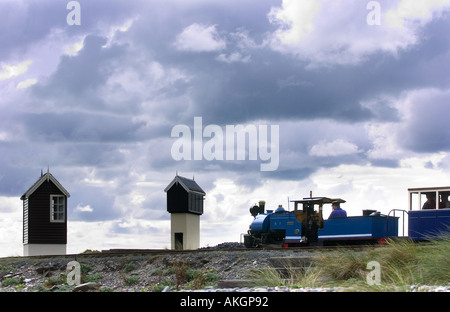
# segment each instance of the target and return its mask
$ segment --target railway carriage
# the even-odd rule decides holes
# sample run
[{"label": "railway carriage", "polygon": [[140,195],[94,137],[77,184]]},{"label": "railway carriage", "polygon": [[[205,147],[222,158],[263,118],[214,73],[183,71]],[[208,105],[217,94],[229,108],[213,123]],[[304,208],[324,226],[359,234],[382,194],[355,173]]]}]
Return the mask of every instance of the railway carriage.
[{"label": "railway carriage", "polygon": [[417,241],[432,239],[450,233],[450,203],[449,199],[450,193],[450,187],[439,187],[429,188],[412,188],[408,189],[408,195],[409,208],[407,212],[408,218],[408,237]]}]

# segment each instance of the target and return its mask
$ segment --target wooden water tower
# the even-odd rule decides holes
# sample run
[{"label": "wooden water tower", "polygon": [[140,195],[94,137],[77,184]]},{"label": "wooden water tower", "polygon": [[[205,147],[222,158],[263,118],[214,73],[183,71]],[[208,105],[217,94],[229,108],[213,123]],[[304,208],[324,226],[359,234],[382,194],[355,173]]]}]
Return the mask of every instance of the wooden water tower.
[{"label": "wooden water tower", "polygon": [[203,213],[203,205],[204,197],[206,194],[198,184],[193,180],[176,175],[170,184],[164,190],[167,194],[167,210],[171,215],[171,248],[179,250],[190,249],[197,249],[200,245],[200,217]]},{"label": "wooden water tower", "polygon": [[23,244],[24,256],[43,255],[65,255],[67,243],[67,198],[71,196],[68,191],[63,187],[51,173],[47,170],[46,174],[41,173],[40,177],[20,198],[23,202]]}]

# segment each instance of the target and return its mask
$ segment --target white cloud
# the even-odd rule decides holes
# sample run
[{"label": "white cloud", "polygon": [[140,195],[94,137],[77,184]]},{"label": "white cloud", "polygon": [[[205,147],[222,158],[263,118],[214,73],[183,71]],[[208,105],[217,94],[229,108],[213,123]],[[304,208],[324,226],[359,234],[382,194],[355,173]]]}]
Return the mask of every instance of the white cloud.
[{"label": "white cloud", "polygon": [[449,0],[421,1],[412,0],[380,1],[381,25],[368,25],[366,16],[372,12],[366,8],[366,3],[358,0],[327,0],[315,1],[311,0],[303,1],[283,0],[281,7],[272,8],[268,16],[269,21],[278,28],[269,36],[269,44],[273,49],[282,53],[292,54],[303,60],[310,61],[310,67],[325,66],[336,64],[351,65],[362,63],[369,55],[382,51],[397,56],[399,51],[406,49],[420,41],[421,28],[445,10],[449,9]]},{"label": "white cloud", "polygon": [[[155,108],[148,102],[153,100],[157,105],[161,104],[161,99],[155,100],[158,95],[169,90],[178,83],[187,83],[191,78],[185,71],[175,67],[165,66],[159,62],[149,61],[139,55],[136,57],[130,53],[130,59],[125,61],[114,67],[105,84],[101,87],[99,91],[110,109],[115,109],[119,111],[125,110],[131,106],[124,106],[124,103],[133,103],[130,105],[138,105],[144,110],[153,110]],[[156,118],[156,114],[152,111],[152,113],[135,116],[137,120],[147,120]]]},{"label": "white cloud", "polygon": [[402,0],[395,9],[388,11],[385,15],[385,20],[388,26],[395,28],[405,29],[405,22],[410,21],[417,21],[422,24],[428,23],[432,19],[434,14],[439,13],[444,9],[448,9],[450,6],[450,0],[430,0],[426,1],[408,0]]},{"label": "white cloud", "polygon": [[183,51],[202,52],[220,51],[226,47],[226,41],[220,38],[215,25],[208,26],[200,24],[194,23],[184,29],[177,37],[175,43],[176,48]]},{"label": "white cloud", "polygon": [[[433,162],[443,158],[441,154],[438,155],[424,157],[420,160],[416,159],[403,162],[400,168],[386,168],[370,166],[346,165],[342,165],[332,168],[322,168],[312,175],[310,179],[315,187],[312,192],[321,196],[340,197],[347,201],[343,206],[350,216],[361,215],[363,209],[375,209],[387,215],[391,209],[408,209],[407,194],[407,189],[415,187],[429,187],[444,186],[449,177],[447,173],[442,170],[435,170],[424,167],[423,163],[425,159],[430,158]],[[330,212],[329,206],[324,212],[324,217],[327,218]],[[444,181],[443,184],[438,181]]]},{"label": "white cloud", "polygon": [[119,25],[114,25],[109,28],[110,29],[105,29],[103,35],[107,38],[107,42],[106,43],[103,47],[109,47],[117,37],[116,35],[120,33],[124,33],[128,31],[134,23],[135,21],[139,20],[139,17],[135,17],[127,20],[123,23]]},{"label": "white cloud", "polygon": [[93,208],[89,205],[84,205],[84,206],[80,204],[76,206],[75,211],[84,212],[93,212]]},{"label": "white cloud", "polygon": [[[395,159],[400,160],[411,157],[411,152],[415,151],[428,153],[432,153],[441,150],[448,151],[450,140],[446,132],[448,104],[450,97],[450,89],[426,88],[422,89],[413,89],[403,91],[398,97],[386,99],[398,113],[399,119],[391,122],[375,122],[367,123],[364,127],[372,144],[372,148],[367,152],[367,156],[371,159]],[[370,104],[363,104],[368,107],[376,105],[377,100]]]},{"label": "white cloud", "polygon": [[130,19],[126,21],[125,22],[125,23],[120,26],[112,28],[115,30],[116,29],[121,32],[127,32],[129,29],[133,24],[136,19]]},{"label": "white cloud", "polygon": [[419,152],[425,152],[448,151],[450,144],[450,138],[447,134],[448,124],[448,116],[449,107],[448,102],[450,98],[450,89],[432,88],[404,90],[397,98],[392,100],[393,105],[399,112],[400,120],[396,122],[373,125],[369,126],[370,135],[374,143],[374,149],[368,152],[370,157],[378,158],[385,154],[387,158],[401,158],[412,151]]},{"label": "white cloud", "polygon": [[23,89],[33,85],[37,83],[37,79],[32,78],[28,78],[30,79],[27,79],[18,83],[17,85],[17,89]]},{"label": "white cloud", "polygon": [[[205,198],[204,213],[201,217],[201,230],[200,245],[204,246],[208,245],[212,246],[224,242],[235,242],[241,240],[241,233],[246,233],[253,219],[248,209],[262,200],[266,202],[266,210],[274,210],[281,204],[288,210],[288,197],[291,196],[290,199],[299,199],[309,194],[309,188],[305,183],[299,184],[291,181],[271,180],[267,180],[261,185],[253,189],[248,188],[235,182],[235,178],[233,174],[222,174],[227,177],[215,179],[213,188],[207,191]],[[294,206],[290,206],[291,211]]]},{"label": "white cloud", "polygon": [[[159,249],[170,248],[170,221],[156,221],[158,222],[132,219],[125,220],[116,220],[95,222],[73,221],[68,224],[68,240],[67,253],[80,253],[87,249],[96,250],[106,250],[116,248],[126,248]],[[136,226],[135,229],[126,227],[130,225]]]},{"label": "white cloud", "polygon": [[280,28],[275,33],[282,43],[287,44],[292,44],[297,42],[314,31],[315,28],[314,21],[324,1],[312,0],[306,0],[302,1],[292,0],[283,0],[282,7],[272,7],[272,8],[268,15],[269,20],[271,23],[280,25]]},{"label": "white cloud", "polygon": [[7,132],[3,131],[1,131],[0,134],[0,142],[6,142],[10,141],[10,136]]},{"label": "white cloud", "polygon": [[1,214],[0,223],[0,257],[9,256],[22,256],[23,253],[22,246],[23,213],[22,202],[18,197],[14,197],[0,196],[0,216]]},{"label": "white cloud", "polygon": [[27,72],[29,67],[33,62],[32,60],[28,60],[15,65],[2,64],[2,69],[0,72],[0,81],[10,79],[18,76],[23,74]]},{"label": "white cloud", "polygon": [[337,139],[330,142],[322,141],[312,147],[309,152],[309,156],[318,156],[322,157],[327,156],[338,156],[358,153],[362,151],[356,145],[342,139]]},{"label": "white cloud", "polygon": [[84,38],[80,41],[76,42],[73,44],[65,46],[64,53],[65,51],[65,54],[73,56],[77,55],[79,51],[83,48],[84,42]]},{"label": "white cloud", "polygon": [[[433,167],[437,167],[445,158],[448,154],[444,152],[439,152],[441,153],[430,153],[402,159],[400,163],[403,168],[409,168],[414,169],[431,167],[429,166],[430,164],[432,168]],[[442,179],[443,182],[447,179]]]},{"label": "white cloud", "polygon": [[369,150],[367,154],[369,158],[374,159],[396,159],[403,154],[403,150],[399,149],[396,135],[393,135],[397,132],[398,124],[392,123],[388,123],[384,124],[380,123],[367,124],[366,129],[371,140],[373,145],[373,148]]}]

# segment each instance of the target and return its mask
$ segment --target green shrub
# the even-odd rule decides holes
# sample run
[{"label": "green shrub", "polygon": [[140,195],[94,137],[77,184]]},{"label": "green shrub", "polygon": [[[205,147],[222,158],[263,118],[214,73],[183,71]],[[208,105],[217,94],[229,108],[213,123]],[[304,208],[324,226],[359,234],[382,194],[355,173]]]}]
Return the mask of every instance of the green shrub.
[{"label": "green shrub", "polygon": [[136,269],[136,264],[134,262],[130,262],[126,264],[125,263],[124,270],[127,274],[128,273]]},{"label": "green shrub", "polygon": [[174,270],[176,288],[179,289],[180,285],[186,282],[187,280],[187,274],[189,266],[187,262],[179,261],[175,261],[172,263]]},{"label": "green shrub", "polygon": [[21,284],[21,282],[16,278],[5,278],[1,283],[2,286],[4,287],[13,286]]},{"label": "green shrub", "polygon": [[60,276],[52,276],[48,278],[45,279],[44,284],[45,287],[51,288],[52,286],[59,285],[66,283],[67,277],[66,279],[66,275],[62,274],[58,275]]},{"label": "green shrub", "polygon": [[174,284],[172,280],[168,279],[166,280],[164,280],[159,283],[155,284],[156,285],[151,286],[151,291],[154,292],[162,292],[163,289],[167,286],[174,286]]},{"label": "green shrub", "polygon": [[81,273],[85,275],[89,273],[92,269],[91,265],[86,263],[82,263],[80,264],[81,268]]},{"label": "green shrub", "polygon": [[138,283],[139,283],[139,277],[135,275],[133,275],[125,277],[125,284],[128,286],[134,285]]},{"label": "green shrub", "polygon": [[99,282],[102,278],[102,276],[98,273],[93,273],[95,274],[90,274],[85,276],[84,278],[84,282]]}]

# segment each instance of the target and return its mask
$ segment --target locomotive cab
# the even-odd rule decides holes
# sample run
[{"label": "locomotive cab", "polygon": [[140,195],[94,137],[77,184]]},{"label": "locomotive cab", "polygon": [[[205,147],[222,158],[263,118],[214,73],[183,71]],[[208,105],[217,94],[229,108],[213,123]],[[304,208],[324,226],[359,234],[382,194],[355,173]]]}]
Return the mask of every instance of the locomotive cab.
[{"label": "locomotive cab", "polygon": [[[299,243],[310,245],[319,245],[319,229],[323,229],[324,225],[323,214],[323,204],[330,204],[334,202],[345,203],[346,201],[342,199],[338,198],[316,197],[311,196],[308,198],[304,198],[301,200],[294,200],[294,211],[297,221],[302,224],[302,228],[301,235],[302,239]],[[286,239],[289,241],[289,238]]]}]

